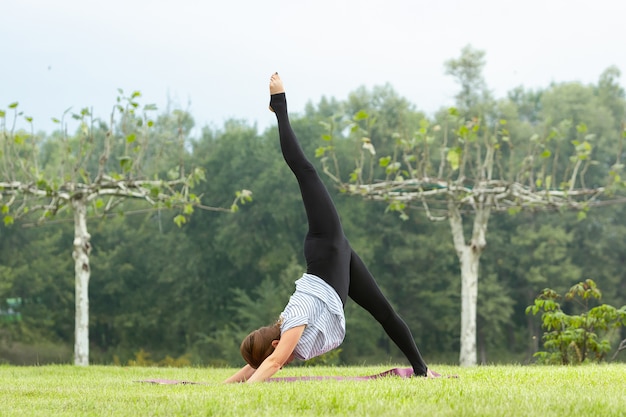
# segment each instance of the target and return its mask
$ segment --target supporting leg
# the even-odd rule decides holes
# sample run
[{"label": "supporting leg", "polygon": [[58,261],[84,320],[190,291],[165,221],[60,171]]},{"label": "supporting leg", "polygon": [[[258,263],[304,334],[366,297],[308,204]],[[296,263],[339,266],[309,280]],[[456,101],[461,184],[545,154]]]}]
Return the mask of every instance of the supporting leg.
[{"label": "supporting leg", "polygon": [[353,250],[350,265],[350,276],[349,297],[371,314],[382,326],[386,333],[391,339],[400,349],[410,362],[416,375],[421,376],[427,376],[427,367],[416,345],[410,330],[406,324],[394,310],[378,286],[375,280],[362,261]]}]

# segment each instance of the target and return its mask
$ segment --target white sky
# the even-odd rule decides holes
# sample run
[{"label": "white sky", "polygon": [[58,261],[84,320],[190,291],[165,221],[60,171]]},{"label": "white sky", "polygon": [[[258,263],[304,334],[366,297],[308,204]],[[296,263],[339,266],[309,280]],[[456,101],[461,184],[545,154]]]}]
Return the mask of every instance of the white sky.
[{"label": "white sky", "polygon": [[198,124],[220,128],[227,119],[236,118],[257,124],[261,130],[274,123],[274,116],[267,111],[269,74],[278,70],[286,84],[291,112],[301,112],[308,101],[316,103],[323,96],[345,99],[348,93],[363,85],[370,87],[388,83],[420,109],[430,112],[452,103],[457,87],[443,69],[443,61],[460,56],[461,47],[469,44],[486,52],[485,79],[497,98],[519,85],[532,88],[547,87],[550,82],[579,81],[592,84],[609,65],[616,65],[624,73],[620,83],[626,86],[626,35],[624,31],[626,1],[620,0],[427,0],[291,0],[262,1],[258,0],[104,0],[1,0],[0,5],[0,109],[17,100],[25,114],[33,116],[36,128],[52,130],[51,117],[60,117],[66,108],[93,107],[96,114],[106,117],[114,104],[118,88],[142,91],[145,103],[156,103],[162,110],[169,99],[179,107],[188,108]]}]

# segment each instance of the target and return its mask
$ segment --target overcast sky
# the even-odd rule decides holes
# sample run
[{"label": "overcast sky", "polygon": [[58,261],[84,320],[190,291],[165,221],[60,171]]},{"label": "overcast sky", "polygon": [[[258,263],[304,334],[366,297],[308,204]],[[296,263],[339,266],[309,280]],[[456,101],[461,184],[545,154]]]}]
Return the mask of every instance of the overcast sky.
[{"label": "overcast sky", "polygon": [[[301,112],[308,101],[316,102],[323,96],[343,99],[356,88],[390,83],[397,92],[428,113],[452,103],[457,87],[443,69],[444,61],[457,57],[467,43],[486,52],[485,79],[496,97],[502,97],[511,89],[520,85],[531,88],[547,87],[550,82],[578,81],[593,83],[611,64],[626,72],[626,36],[624,32],[626,0],[427,0],[311,0],[230,0],[226,1],[156,0],[1,0],[0,11],[0,109],[17,100],[25,114],[33,116],[36,128],[51,130],[50,118],[60,116],[66,108],[92,107],[97,115],[107,115],[115,102],[118,88],[142,91],[145,102],[157,104],[162,110],[168,101],[191,112],[198,124],[220,128],[228,118],[244,119],[264,129],[275,121],[267,110],[269,74],[278,70],[286,84],[291,112]],[[625,86],[626,73],[620,83]]]}]

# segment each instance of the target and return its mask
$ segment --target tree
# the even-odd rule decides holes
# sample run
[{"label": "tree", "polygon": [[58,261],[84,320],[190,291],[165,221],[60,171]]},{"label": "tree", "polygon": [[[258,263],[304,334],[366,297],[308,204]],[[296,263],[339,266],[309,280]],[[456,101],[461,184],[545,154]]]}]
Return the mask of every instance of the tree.
[{"label": "tree", "polygon": [[[185,139],[183,125],[179,126],[178,135],[157,142],[154,148],[154,123],[151,115],[157,108],[150,104],[141,106],[138,100],[141,94],[135,91],[126,97],[121,90],[108,124],[94,117],[89,109],[85,108],[78,113],[65,112],[62,120],[52,119],[62,127],[53,139],[45,141],[33,132],[32,119],[18,110],[18,102],[8,106],[13,118],[9,121],[5,110],[0,111],[0,205],[5,225],[11,225],[17,218],[30,217],[39,212],[38,223],[54,216],[70,211],[74,222],[73,256],[75,273],[75,364],[86,366],[89,362],[89,311],[88,288],[91,271],[90,263],[91,239],[87,226],[88,215],[101,216],[114,210],[124,212],[123,203],[129,199],[143,200],[157,209],[179,208],[179,213],[173,219],[180,227],[196,208],[224,211],[235,211],[238,204],[250,200],[250,191],[239,192],[231,207],[226,209],[203,206],[199,197],[191,191],[195,184],[205,179],[205,172],[199,168],[185,169]],[[177,166],[171,166],[167,172],[148,168],[149,163],[159,166],[153,155],[160,153],[180,156]],[[78,124],[77,135],[67,135],[68,125],[66,119],[68,115]],[[15,127],[22,118],[30,125],[30,132]]]},{"label": "tree", "polygon": [[[463,365],[474,365],[477,361],[476,345],[477,331],[476,327],[479,263],[486,244],[487,227],[492,213],[503,212],[507,213],[577,210],[582,220],[591,206],[622,201],[613,197],[612,193],[623,186],[619,159],[599,164],[592,159],[595,137],[588,129],[583,113],[575,122],[570,118],[542,120],[541,124],[531,125],[528,121],[510,125],[504,114],[517,111],[513,102],[503,101],[497,107],[488,100],[478,101],[479,96],[487,97],[482,79],[483,54],[468,48],[463,49],[461,59],[447,62],[447,71],[457,78],[463,89],[457,98],[459,107],[440,113],[433,122],[424,117],[415,132],[395,132],[395,147],[386,155],[378,158],[371,127],[378,122],[378,114],[360,110],[346,120],[333,118],[328,125],[330,133],[323,137],[327,144],[318,150],[326,172],[343,192],[373,200],[386,201],[389,209],[400,213],[401,218],[406,219],[413,203],[417,203],[431,221],[448,221],[461,271],[461,329],[459,362]],[[354,158],[356,165],[348,181],[342,179],[336,163],[336,143],[346,129],[360,146]],[[585,180],[594,167],[604,173],[604,183]],[[464,220],[473,217],[471,228],[467,228]]]},{"label": "tree", "polygon": [[475,49],[470,45],[466,45],[461,52],[461,56],[457,59],[451,59],[445,62],[444,66],[446,75],[451,75],[461,87],[461,91],[456,95],[457,107],[461,112],[466,113],[474,112],[480,115],[482,104],[488,103],[490,96],[486,87],[486,83],[482,74],[485,63],[485,51]]}]

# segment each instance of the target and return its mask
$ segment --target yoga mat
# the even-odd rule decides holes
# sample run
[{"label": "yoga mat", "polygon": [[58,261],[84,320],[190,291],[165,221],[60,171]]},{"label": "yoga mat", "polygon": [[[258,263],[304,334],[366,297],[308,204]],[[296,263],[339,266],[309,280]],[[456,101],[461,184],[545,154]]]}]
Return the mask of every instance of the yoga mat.
[{"label": "yoga mat", "polygon": [[[268,379],[266,382],[287,382],[306,381],[329,380],[336,380],[340,381],[344,380],[355,381],[364,381],[387,377],[393,377],[408,378],[412,376],[413,372],[412,368],[394,368],[374,375],[364,376],[310,376],[288,377],[276,377]],[[164,385],[183,385],[187,384],[192,385],[203,385],[207,383],[176,380],[162,379],[149,379],[136,382],[143,382]],[[432,371],[430,371],[438,377],[442,375]]]},{"label": "yoga mat", "polygon": [[352,380],[363,381],[386,377],[395,376],[406,378],[413,376],[413,372],[412,368],[394,368],[378,374],[366,376],[313,376],[291,377],[278,377],[270,378],[267,382],[291,382],[300,381],[323,380]]}]

